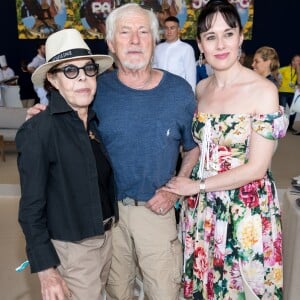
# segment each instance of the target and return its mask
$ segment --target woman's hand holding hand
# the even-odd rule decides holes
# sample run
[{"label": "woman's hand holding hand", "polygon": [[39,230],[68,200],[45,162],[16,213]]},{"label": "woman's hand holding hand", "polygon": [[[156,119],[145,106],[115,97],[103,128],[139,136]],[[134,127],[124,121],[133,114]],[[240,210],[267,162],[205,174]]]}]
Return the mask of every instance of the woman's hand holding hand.
[{"label": "woman's hand holding hand", "polygon": [[171,192],[179,195],[186,196],[194,195],[198,193],[199,193],[199,181],[196,181],[186,177],[176,176],[178,177],[174,177],[161,189],[163,190]]}]

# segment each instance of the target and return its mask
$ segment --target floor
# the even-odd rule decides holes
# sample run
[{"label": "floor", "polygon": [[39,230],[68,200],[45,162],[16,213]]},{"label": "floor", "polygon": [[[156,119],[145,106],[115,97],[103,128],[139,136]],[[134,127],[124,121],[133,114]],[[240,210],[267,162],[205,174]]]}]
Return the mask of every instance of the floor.
[{"label": "floor", "polygon": [[[0,300],[35,300],[40,299],[40,290],[39,283],[35,275],[31,275],[28,268],[19,274],[14,269],[25,260],[25,245],[23,236],[17,221],[18,202],[20,193],[19,180],[16,164],[16,157],[15,148],[10,148],[6,154],[6,162],[0,161],[0,236],[1,243],[0,246]],[[280,198],[285,189],[289,187],[291,178],[300,174],[300,161],[299,157],[300,141],[300,136],[294,136],[288,133],[286,137],[280,141],[272,162],[271,168],[279,190]],[[297,122],[296,129],[300,130],[300,122]],[[297,300],[295,299],[285,299],[288,300]]]},{"label": "floor", "polygon": [[0,215],[0,237],[1,241],[0,252],[1,267],[0,272],[0,299],[5,300],[32,300],[41,299],[39,283],[36,276],[31,275],[28,269],[20,273],[15,272],[15,268],[26,259],[25,252],[25,245],[22,233],[17,222],[17,215],[19,196],[12,196],[0,197],[1,204]]}]

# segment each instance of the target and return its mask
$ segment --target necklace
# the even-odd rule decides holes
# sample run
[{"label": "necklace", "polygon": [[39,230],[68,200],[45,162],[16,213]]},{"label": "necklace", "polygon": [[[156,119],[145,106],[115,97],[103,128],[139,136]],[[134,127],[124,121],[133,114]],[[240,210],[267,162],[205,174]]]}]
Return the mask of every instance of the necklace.
[{"label": "necklace", "polygon": [[[151,69],[150,72],[150,73],[148,77],[144,82],[143,84],[137,87],[131,87],[134,89],[138,90],[142,90],[148,86],[151,82],[153,77],[153,73]],[[120,78],[120,74],[121,73],[117,72],[117,76],[120,81],[124,83]],[[128,86],[130,85],[125,84]]]}]

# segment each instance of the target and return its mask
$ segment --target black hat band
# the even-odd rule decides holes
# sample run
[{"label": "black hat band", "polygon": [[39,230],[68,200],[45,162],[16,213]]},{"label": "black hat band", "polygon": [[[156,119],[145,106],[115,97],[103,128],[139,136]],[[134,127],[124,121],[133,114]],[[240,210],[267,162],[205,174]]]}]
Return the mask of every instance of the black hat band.
[{"label": "black hat band", "polygon": [[66,51],[65,51],[58,54],[51,58],[48,62],[51,62],[59,60],[71,58],[81,56],[85,56],[92,55],[91,51],[87,49],[71,49]]}]

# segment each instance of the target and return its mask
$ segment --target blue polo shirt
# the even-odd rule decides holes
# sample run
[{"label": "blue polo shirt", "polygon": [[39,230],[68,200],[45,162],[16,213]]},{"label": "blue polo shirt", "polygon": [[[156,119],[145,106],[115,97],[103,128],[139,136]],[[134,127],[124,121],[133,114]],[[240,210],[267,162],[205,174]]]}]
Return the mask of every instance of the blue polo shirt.
[{"label": "blue polo shirt", "polygon": [[118,193],[118,200],[128,197],[141,201],[147,201],[152,197],[157,189],[163,185],[174,175],[180,146],[186,151],[190,150],[196,146],[191,133],[192,118],[196,105],[195,96],[190,86],[184,79],[165,71],[162,79],[158,86],[150,90],[136,90],[123,85],[119,80],[115,71],[101,75],[98,79],[98,91],[93,104],[93,108],[96,112],[100,121],[98,127],[112,162]]}]

